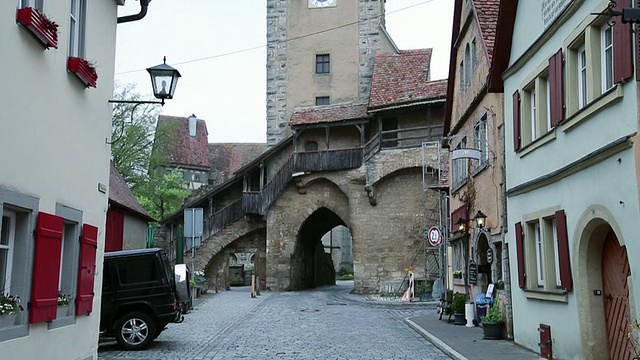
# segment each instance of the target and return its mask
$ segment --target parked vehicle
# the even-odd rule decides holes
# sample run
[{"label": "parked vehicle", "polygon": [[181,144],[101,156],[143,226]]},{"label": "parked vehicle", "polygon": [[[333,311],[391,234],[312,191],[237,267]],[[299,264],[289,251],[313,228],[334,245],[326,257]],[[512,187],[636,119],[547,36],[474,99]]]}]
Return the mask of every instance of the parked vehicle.
[{"label": "parked vehicle", "polygon": [[109,252],[105,253],[102,292],[100,331],[102,336],[115,336],[116,340],[121,347],[127,350],[139,350],[147,348],[154,339],[158,337],[169,322],[180,323],[183,319],[176,294],[176,284],[173,270],[166,254],[162,249],[154,248]]}]

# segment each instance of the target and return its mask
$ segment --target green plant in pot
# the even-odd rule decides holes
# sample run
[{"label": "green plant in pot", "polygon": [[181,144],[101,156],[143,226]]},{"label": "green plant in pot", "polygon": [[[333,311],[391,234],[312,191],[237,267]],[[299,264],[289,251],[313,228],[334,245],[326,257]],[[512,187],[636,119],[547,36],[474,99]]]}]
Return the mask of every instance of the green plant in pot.
[{"label": "green plant in pot", "polygon": [[502,333],[504,325],[505,316],[500,306],[500,302],[499,293],[496,293],[495,299],[496,299],[494,303],[491,307],[487,314],[481,317],[481,320],[485,339],[502,339]]},{"label": "green plant in pot", "polygon": [[465,314],[464,315],[465,309],[466,297],[463,293],[456,292],[453,296],[451,305],[451,309],[453,312],[455,320],[454,325],[466,325]]}]

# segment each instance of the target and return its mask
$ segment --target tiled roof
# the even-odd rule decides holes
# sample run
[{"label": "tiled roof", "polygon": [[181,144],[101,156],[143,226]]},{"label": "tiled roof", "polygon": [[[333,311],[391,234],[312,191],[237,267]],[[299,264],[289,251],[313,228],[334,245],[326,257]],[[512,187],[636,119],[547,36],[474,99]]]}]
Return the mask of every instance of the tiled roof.
[{"label": "tiled roof", "polygon": [[268,149],[268,144],[248,143],[213,143],[209,145],[209,155],[210,169],[209,179],[213,180],[213,184],[217,185],[221,184],[232,177],[234,173],[238,171],[242,166],[246,165]]},{"label": "tiled roof", "polygon": [[[167,157],[167,161],[172,165],[198,169],[209,170],[208,134],[205,120],[197,119],[196,134],[195,138],[189,135],[188,122],[188,118],[160,115],[158,121],[156,135],[156,147],[161,144]],[[167,134],[158,134],[158,131],[167,131]]]},{"label": "tiled roof", "polygon": [[116,204],[149,221],[155,221],[144,209],[140,204],[127,185],[122,177],[111,161],[110,168],[109,195],[109,202]]},{"label": "tiled roof", "polygon": [[404,50],[397,53],[376,53],[369,102],[369,110],[418,102],[445,97],[446,93],[446,80],[442,80],[433,82],[429,81],[429,71],[432,49]]},{"label": "tiled roof", "polygon": [[359,104],[345,103],[341,104],[322,106],[318,106],[306,108],[300,108],[295,110],[289,122],[290,126],[314,124],[323,123],[336,122],[361,119],[367,118],[367,104]]},{"label": "tiled roof", "polygon": [[490,62],[492,58],[496,34],[496,29],[498,18],[500,4],[500,0],[472,0],[474,6],[476,10],[477,18],[484,43],[486,47]]}]

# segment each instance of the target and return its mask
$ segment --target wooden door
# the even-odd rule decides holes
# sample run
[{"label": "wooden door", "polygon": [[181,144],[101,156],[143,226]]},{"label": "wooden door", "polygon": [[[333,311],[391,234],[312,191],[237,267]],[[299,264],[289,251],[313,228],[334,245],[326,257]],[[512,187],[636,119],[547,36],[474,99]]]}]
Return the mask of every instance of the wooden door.
[{"label": "wooden door", "polygon": [[627,278],[630,274],[630,269],[626,249],[620,246],[615,234],[610,230],[604,243],[602,255],[602,275],[605,319],[609,358],[612,359],[632,359],[632,349],[631,344],[627,335],[630,330],[629,292],[627,284]]}]

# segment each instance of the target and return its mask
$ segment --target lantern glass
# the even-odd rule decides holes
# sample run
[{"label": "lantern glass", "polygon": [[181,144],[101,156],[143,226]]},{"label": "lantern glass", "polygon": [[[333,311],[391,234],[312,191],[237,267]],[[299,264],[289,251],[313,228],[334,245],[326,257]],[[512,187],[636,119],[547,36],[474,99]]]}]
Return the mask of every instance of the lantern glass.
[{"label": "lantern glass", "polygon": [[164,63],[147,69],[150,75],[154,94],[155,97],[159,99],[172,99],[174,94],[178,79],[181,75],[177,70],[166,64],[166,58]]}]

